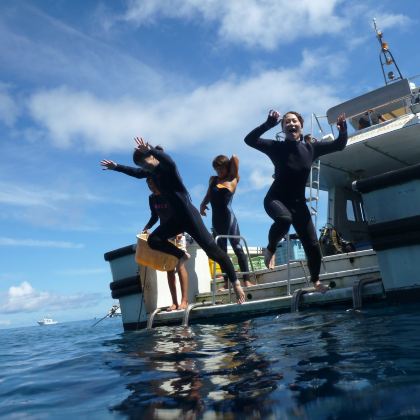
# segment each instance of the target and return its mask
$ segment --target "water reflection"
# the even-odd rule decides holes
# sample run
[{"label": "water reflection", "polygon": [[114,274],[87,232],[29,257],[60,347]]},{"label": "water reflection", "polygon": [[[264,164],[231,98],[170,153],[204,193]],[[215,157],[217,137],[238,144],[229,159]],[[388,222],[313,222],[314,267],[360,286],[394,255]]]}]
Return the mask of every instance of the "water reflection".
[{"label": "water reflection", "polygon": [[[399,413],[406,409],[420,414],[420,405],[407,389],[419,391],[420,363],[417,354],[420,338],[413,335],[420,320],[419,313],[409,318],[387,311],[368,311],[357,314],[343,311],[294,314],[285,314],[278,317],[266,317],[229,325],[159,328],[153,331],[122,334],[120,338],[103,344],[110,346],[110,355],[107,364],[124,378],[129,395],[111,409],[115,412],[134,418],[192,418],[210,416],[257,418],[349,418],[346,412],[364,418]],[[400,393],[403,388],[405,398],[393,399],[393,405],[389,402],[393,392]]]},{"label": "water reflection", "polygon": [[131,392],[125,400],[112,408],[131,416],[159,417],[168,415],[176,417],[187,418],[212,411],[227,415],[241,412],[258,417],[266,414],[271,410],[261,403],[271,391],[277,388],[277,382],[283,378],[282,374],[270,371],[270,363],[261,356],[253,345],[256,338],[252,335],[251,320],[237,325],[213,326],[185,328],[160,328],[150,334],[145,333],[127,334],[116,342],[125,359],[123,363],[110,363],[111,367],[130,377],[127,387]]}]

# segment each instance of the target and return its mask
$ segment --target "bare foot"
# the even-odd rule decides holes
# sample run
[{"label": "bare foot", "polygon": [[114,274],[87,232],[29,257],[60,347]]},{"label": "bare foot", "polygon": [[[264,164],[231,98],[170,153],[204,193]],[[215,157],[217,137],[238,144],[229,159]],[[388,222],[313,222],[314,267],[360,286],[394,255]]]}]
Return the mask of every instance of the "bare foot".
[{"label": "bare foot", "polygon": [[239,280],[238,280],[234,283],[233,284],[233,288],[235,292],[238,304],[241,304],[245,302],[245,294],[240,284]]},{"label": "bare foot", "polygon": [[245,281],[244,282],[244,286],[247,287],[254,286],[255,284],[248,280],[247,280]]},{"label": "bare foot", "polygon": [[315,290],[319,292],[324,294],[325,293],[329,290],[329,287],[325,285],[324,285],[319,281],[321,280],[317,280],[314,284],[314,286]]},{"label": "bare foot", "polygon": [[186,300],[185,302],[183,301],[178,307],[177,309],[180,310],[184,310],[188,307],[188,303]]},{"label": "bare foot", "polygon": [[178,305],[177,304],[173,304],[167,308],[166,311],[168,312],[178,309]]},{"label": "bare foot", "polygon": [[275,265],[275,254],[270,251],[266,248],[265,250],[264,257],[264,262],[267,268],[269,269],[273,269]]},{"label": "bare foot", "polygon": [[185,252],[184,251],[184,255],[180,258],[178,262],[177,267],[179,270],[179,267],[183,266],[187,260],[191,257],[189,253]]},{"label": "bare foot", "polygon": [[224,282],[224,285],[218,289],[217,290],[218,292],[222,292],[228,290],[229,288],[228,282]]}]

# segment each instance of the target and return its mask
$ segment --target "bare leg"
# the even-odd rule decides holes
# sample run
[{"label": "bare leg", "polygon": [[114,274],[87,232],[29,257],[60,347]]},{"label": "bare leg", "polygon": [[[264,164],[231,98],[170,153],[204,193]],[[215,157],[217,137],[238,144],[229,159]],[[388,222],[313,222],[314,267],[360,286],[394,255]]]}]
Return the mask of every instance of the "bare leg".
[{"label": "bare leg", "polygon": [[241,304],[245,302],[245,294],[240,284],[240,282],[241,281],[237,280],[233,283],[233,288],[235,292],[238,304]]},{"label": "bare leg", "polygon": [[184,253],[184,255],[180,258],[178,262],[177,267],[178,271],[181,267],[183,267],[185,268],[185,264],[188,259],[191,258],[190,254],[185,251],[183,251]]},{"label": "bare leg", "polygon": [[175,280],[175,272],[173,269],[172,271],[168,271],[167,274],[168,283],[172,299],[172,305],[167,308],[167,312],[168,311],[176,310],[178,307],[177,296]]},{"label": "bare leg", "polygon": [[267,248],[266,248],[264,252],[264,262],[267,268],[272,269],[275,267],[275,254],[272,252]]},{"label": "bare leg", "polygon": [[229,287],[228,281],[227,277],[224,277],[224,283],[222,287],[217,290],[218,291],[224,291],[228,289]]},{"label": "bare leg", "polygon": [[186,269],[185,264],[181,264],[183,265],[179,265],[177,271],[180,282],[181,292],[181,302],[179,306],[178,305],[178,309],[186,309],[188,305],[188,273]]}]

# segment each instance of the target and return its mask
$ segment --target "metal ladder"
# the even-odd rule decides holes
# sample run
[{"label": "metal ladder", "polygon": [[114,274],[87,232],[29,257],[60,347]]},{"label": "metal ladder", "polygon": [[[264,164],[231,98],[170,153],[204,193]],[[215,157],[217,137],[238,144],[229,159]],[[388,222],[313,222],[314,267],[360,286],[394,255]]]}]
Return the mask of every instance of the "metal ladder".
[{"label": "metal ladder", "polygon": [[374,283],[381,283],[383,291],[384,289],[383,284],[381,278],[363,278],[358,280],[354,283],[352,291],[353,307],[354,310],[363,308],[362,307],[363,289],[366,285]]},{"label": "metal ladder", "polygon": [[[315,229],[317,229],[318,204],[319,200],[320,178],[320,173],[321,165],[319,159],[312,164],[309,179],[309,198],[306,200],[309,202],[311,215],[314,220]],[[320,133],[324,135],[324,131],[321,125],[317,116],[313,112],[311,115],[311,137],[314,138],[313,134],[314,130],[314,119],[317,124]]]},{"label": "metal ladder", "polygon": [[157,313],[161,312],[162,308],[156,308],[150,315],[147,321],[147,330],[151,330],[153,327],[153,323],[154,319],[157,314]]},{"label": "metal ladder", "polygon": [[[187,327],[189,324],[189,318],[192,310],[198,307],[209,306],[216,305],[216,278],[217,280],[216,266],[217,262],[213,260],[213,274],[214,272],[212,287],[212,302],[198,302],[188,305],[184,313],[183,321],[182,326]],[[252,274],[256,283],[257,283],[257,279],[246,241],[244,237],[239,235],[218,235],[214,238],[217,245],[218,240],[223,238],[230,239],[238,239],[243,241],[245,246],[247,258],[251,267],[251,271],[247,272],[239,272],[236,274]],[[232,304],[232,286],[229,280],[229,300]],[[221,273],[221,275],[225,275],[225,273]]]},{"label": "metal ladder", "polygon": [[304,261],[305,260],[299,259],[291,259],[290,256],[290,248],[291,250],[290,241],[290,236],[289,232],[286,236],[286,241],[287,245],[286,249],[287,261],[287,294],[291,296],[291,285],[290,264],[294,262],[295,262],[299,263],[303,271],[307,285],[309,286],[310,284],[309,278],[305,268]]}]

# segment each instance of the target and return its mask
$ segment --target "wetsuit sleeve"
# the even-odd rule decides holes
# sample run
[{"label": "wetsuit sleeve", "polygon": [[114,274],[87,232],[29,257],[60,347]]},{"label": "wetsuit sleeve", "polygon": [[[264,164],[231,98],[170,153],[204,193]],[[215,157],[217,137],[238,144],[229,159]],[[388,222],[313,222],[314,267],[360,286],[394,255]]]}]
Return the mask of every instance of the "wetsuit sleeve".
[{"label": "wetsuit sleeve", "polygon": [[273,147],[276,142],[273,140],[268,140],[260,138],[261,135],[276,125],[273,120],[272,123],[269,118],[267,121],[253,130],[246,136],[244,140],[247,145],[252,147],[264,153],[269,154]]},{"label": "wetsuit sleeve", "polygon": [[155,148],[154,147],[150,147],[149,153],[156,158],[159,162],[165,166],[172,167],[176,167],[175,163],[170,156],[163,151]]},{"label": "wetsuit sleeve", "polygon": [[314,152],[314,160],[320,156],[334,152],[343,150],[346,146],[348,137],[347,131],[340,131],[338,138],[331,142],[318,142],[313,144]]},{"label": "wetsuit sleeve", "polygon": [[123,173],[130,176],[141,179],[146,178],[150,175],[149,173],[140,168],[133,167],[117,164],[117,166],[112,170]]},{"label": "wetsuit sleeve", "polygon": [[149,229],[154,225],[156,224],[159,219],[159,218],[153,204],[153,200],[152,196],[149,196],[149,205],[151,213],[151,216],[149,220],[146,225],[145,224],[144,230],[148,230]]}]

